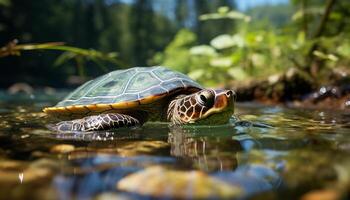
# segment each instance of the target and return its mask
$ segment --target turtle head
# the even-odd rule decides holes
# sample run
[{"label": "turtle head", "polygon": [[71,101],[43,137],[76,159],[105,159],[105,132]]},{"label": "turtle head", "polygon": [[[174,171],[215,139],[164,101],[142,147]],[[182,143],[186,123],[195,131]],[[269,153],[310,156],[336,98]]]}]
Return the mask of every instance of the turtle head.
[{"label": "turtle head", "polygon": [[211,125],[218,124],[224,124],[228,122],[234,111],[234,104],[236,97],[235,91],[229,90],[223,90],[205,89],[190,95],[180,97],[171,102],[168,112],[168,119],[175,124],[186,124],[191,123]]}]

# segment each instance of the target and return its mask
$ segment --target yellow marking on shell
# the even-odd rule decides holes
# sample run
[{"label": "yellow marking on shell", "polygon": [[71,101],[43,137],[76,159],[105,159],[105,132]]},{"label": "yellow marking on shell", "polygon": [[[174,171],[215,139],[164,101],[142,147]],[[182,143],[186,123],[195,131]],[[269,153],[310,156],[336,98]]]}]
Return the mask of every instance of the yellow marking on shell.
[{"label": "yellow marking on shell", "polygon": [[149,104],[153,102],[166,96],[167,94],[168,93],[165,93],[161,94],[153,96],[149,96],[144,98],[140,100],[140,104],[145,105],[145,104]]},{"label": "yellow marking on shell", "polygon": [[77,105],[62,107],[48,107],[43,109],[43,112],[50,115],[61,115],[80,114],[85,114],[91,112],[97,113],[101,113],[112,110],[113,109],[126,109],[133,108],[139,106],[139,102],[138,101],[135,101],[131,102],[121,102],[113,104],[99,104],[81,105]]},{"label": "yellow marking on shell", "polygon": [[72,113],[69,111],[64,107],[47,107],[49,108],[44,108],[43,111],[44,112],[47,114],[55,116],[60,116],[60,115],[64,116],[69,115]]},{"label": "yellow marking on shell", "polygon": [[116,110],[135,108],[141,105],[144,105],[152,103],[166,96],[167,92],[162,94],[156,95],[152,96],[152,95],[137,101],[120,102],[112,104],[101,104],[79,105],[75,105],[63,107],[48,107],[43,109],[43,112],[50,115],[61,115],[66,116],[64,115],[78,114],[82,114],[82,115],[90,112],[97,113],[101,113],[109,111],[113,109]]},{"label": "yellow marking on shell", "polygon": [[139,102],[137,101],[132,101],[128,102],[120,102],[112,104],[109,105],[114,109],[123,109],[134,108],[138,106],[139,106]]},{"label": "yellow marking on shell", "polygon": [[66,109],[68,110],[72,113],[82,114],[90,112],[90,111],[86,106],[80,105],[75,105],[71,106],[67,106]]},{"label": "yellow marking on shell", "polygon": [[47,107],[49,108],[45,108],[43,111],[48,114],[55,113],[66,112],[68,111],[64,108],[66,107]]},{"label": "yellow marking on shell", "polygon": [[111,109],[109,104],[92,104],[84,106],[89,109],[91,111],[99,113],[106,111]]},{"label": "yellow marking on shell", "polygon": [[44,108],[43,111],[44,113],[48,113],[51,112],[51,107],[46,107],[48,108]]}]

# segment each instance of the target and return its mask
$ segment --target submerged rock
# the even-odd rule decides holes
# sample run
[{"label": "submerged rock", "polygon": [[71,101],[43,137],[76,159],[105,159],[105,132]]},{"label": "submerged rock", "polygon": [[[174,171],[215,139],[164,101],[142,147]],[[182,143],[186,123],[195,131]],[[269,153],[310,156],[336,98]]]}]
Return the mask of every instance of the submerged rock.
[{"label": "submerged rock", "polygon": [[192,198],[196,199],[219,198],[231,198],[243,196],[243,192],[241,188],[237,186],[231,185],[225,182],[212,177],[200,171],[180,171],[167,169],[159,166],[153,166],[127,176],[119,181],[117,184],[117,189],[142,195],[163,198],[172,198],[177,199]]},{"label": "submerged rock", "polygon": [[162,141],[134,141],[118,148],[117,149],[119,155],[124,156],[133,156],[140,155],[151,154],[160,149],[168,148],[169,146],[170,145],[166,142]]},{"label": "submerged rock", "polygon": [[112,199],[117,200],[131,200],[134,198],[130,197],[126,196],[126,195],[115,193],[110,192],[107,192],[100,194],[95,197],[94,200],[114,200]]},{"label": "submerged rock", "polygon": [[15,185],[19,183],[34,183],[32,182],[40,183],[46,180],[50,180],[55,174],[58,170],[58,164],[54,160],[46,159],[39,159],[31,163],[26,162],[22,161],[8,160],[3,160],[0,165],[0,187],[2,184],[11,185]]},{"label": "submerged rock", "polygon": [[19,82],[21,83],[16,83],[12,85],[8,88],[8,93],[13,95],[14,94],[20,93],[22,92],[28,94],[32,94],[34,91],[33,87],[31,86],[27,83]]},{"label": "submerged rock", "polygon": [[56,145],[52,147],[50,151],[53,153],[59,153],[63,154],[71,152],[75,150],[75,147],[73,145],[67,144],[58,144],[60,145]]},{"label": "submerged rock", "polygon": [[323,189],[325,190],[317,190],[311,191],[307,193],[301,197],[301,200],[336,200],[340,199],[340,195],[341,196],[336,190],[327,189]]}]

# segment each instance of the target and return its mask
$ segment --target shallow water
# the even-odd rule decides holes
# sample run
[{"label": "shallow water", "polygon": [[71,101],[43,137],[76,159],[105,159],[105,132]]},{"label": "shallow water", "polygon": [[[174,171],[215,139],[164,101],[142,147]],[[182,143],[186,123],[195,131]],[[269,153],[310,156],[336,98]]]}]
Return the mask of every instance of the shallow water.
[{"label": "shallow water", "polygon": [[213,199],[316,199],[321,196],[331,199],[348,199],[350,186],[350,113],[339,111],[290,109],[276,106],[264,106],[253,104],[237,104],[236,115],[242,122],[236,123],[233,119],[229,125],[213,127],[194,127],[170,128],[165,123],[150,123],[141,128],[133,129],[123,129],[112,132],[67,135],[57,134],[46,129],[44,125],[54,122],[41,113],[43,106],[52,105],[64,96],[64,92],[53,95],[36,94],[32,95],[10,95],[0,91],[0,199],[149,199],[190,198]]}]

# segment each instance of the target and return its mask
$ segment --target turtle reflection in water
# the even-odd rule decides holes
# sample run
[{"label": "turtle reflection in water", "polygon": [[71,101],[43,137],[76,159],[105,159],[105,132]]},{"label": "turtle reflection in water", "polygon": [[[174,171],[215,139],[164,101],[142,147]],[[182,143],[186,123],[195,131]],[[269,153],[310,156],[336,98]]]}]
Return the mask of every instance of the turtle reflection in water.
[{"label": "turtle reflection in water", "polygon": [[224,124],[228,122],[234,111],[235,93],[231,90],[223,90],[205,89],[200,85],[182,73],[176,72],[160,66],[153,67],[137,67],[124,70],[117,70],[101,76],[82,85],[55,106],[43,109],[45,113],[69,121],[62,121],[51,127],[59,132],[88,131],[107,130],[122,127],[140,126],[147,121],[170,121],[171,123],[180,125],[192,123],[199,124]]},{"label": "turtle reflection in water", "polygon": [[[170,154],[174,157],[182,158],[182,159],[194,164],[197,167],[202,170],[211,172],[215,171],[230,170],[235,170],[238,164],[237,157],[237,153],[242,151],[243,149],[239,141],[232,139],[232,136],[228,138],[224,136],[219,136],[208,134],[214,130],[206,130],[209,128],[205,127],[198,135],[198,128],[188,129],[181,127],[175,127],[170,130],[167,141],[170,145]],[[218,133],[217,129],[215,132]],[[229,154],[225,152],[230,152]]]}]

